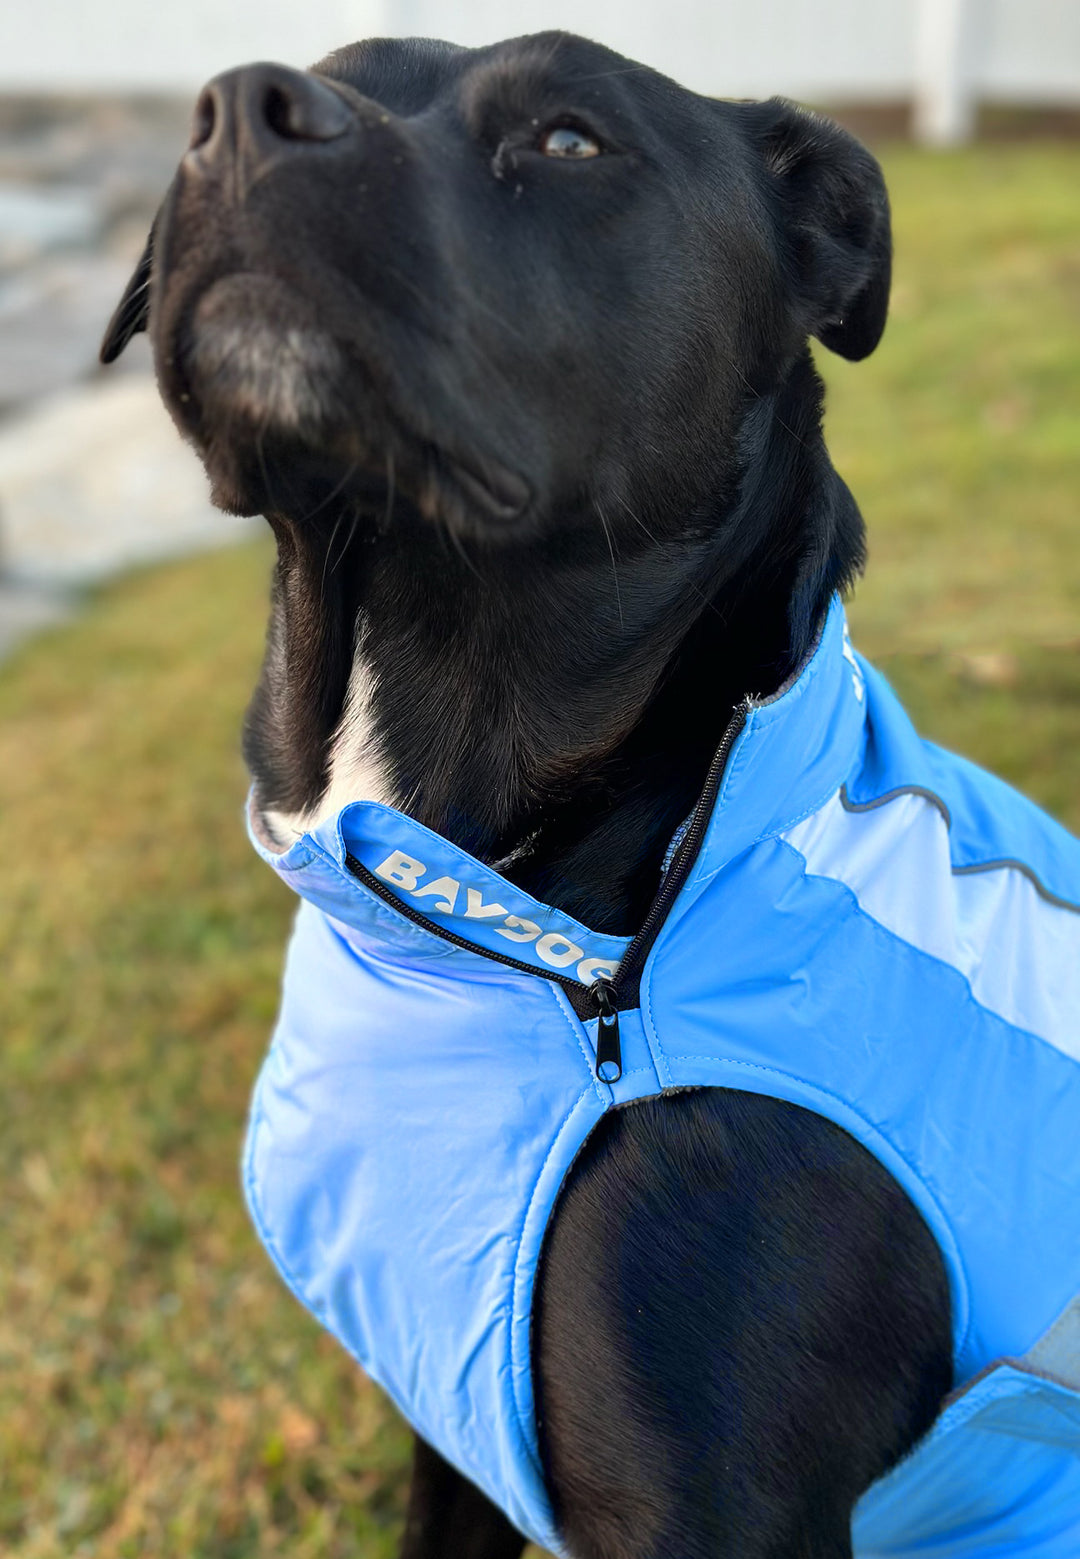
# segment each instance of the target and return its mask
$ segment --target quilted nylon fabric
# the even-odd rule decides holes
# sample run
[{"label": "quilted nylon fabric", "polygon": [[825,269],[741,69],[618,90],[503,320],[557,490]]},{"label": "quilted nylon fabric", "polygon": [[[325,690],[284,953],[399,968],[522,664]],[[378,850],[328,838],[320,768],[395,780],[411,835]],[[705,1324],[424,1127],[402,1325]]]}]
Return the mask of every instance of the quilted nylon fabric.
[{"label": "quilted nylon fabric", "polygon": [[[919,740],[884,681],[851,650],[839,601],[834,603],[813,657],[779,696],[754,706],[730,755],[701,851],[643,969],[639,1009],[621,1014],[624,1075],[610,1087],[595,1078],[595,1022],[581,1024],[552,973],[584,983],[617,965],[627,943],[592,933],[398,812],[359,801],[279,855],[255,846],[303,899],[288,955],[279,1023],[255,1093],[245,1158],[245,1189],[258,1230],[288,1284],[389,1394],[414,1427],[540,1544],[562,1553],[539,1465],[529,1348],[533,1285],[543,1235],[566,1170],[604,1111],[678,1086],[730,1087],[791,1100],[843,1125],[899,1179],[934,1231],[950,1273],[958,1393],[915,1453],[862,1499],[853,1527],[860,1559],[966,1559],[970,1554],[1072,1559],[1080,1552],[1080,1385],[1023,1359],[1080,1290],[1080,1037],[1073,992],[1080,964],[1080,844],[1005,785]],[[373,872],[391,903],[356,879],[347,854]],[[508,969],[490,954],[511,955],[529,968]]]}]

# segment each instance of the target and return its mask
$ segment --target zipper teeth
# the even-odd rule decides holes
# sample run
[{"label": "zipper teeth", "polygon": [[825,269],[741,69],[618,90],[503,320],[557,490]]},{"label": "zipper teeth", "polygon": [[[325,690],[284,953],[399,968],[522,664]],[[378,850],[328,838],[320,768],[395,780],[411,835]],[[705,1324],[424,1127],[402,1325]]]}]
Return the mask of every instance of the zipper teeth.
[{"label": "zipper teeth", "polygon": [[493,950],[481,946],[430,920],[386,889],[379,878],[347,850],[345,860],[348,870],[383,901],[410,921],[448,943],[518,970],[577,990],[588,991],[589,987],[579,981],[553,970],[544,969]]},{"label": "zipper teeth", "polygon": [[[705,782],[685,835],[642,926],[626,950],[611,980],[603,982],[616,996],[640,968],[660,930],[671,906],[695,861],[710,816],[712,804],[733,745],[745,725],[752,703],[747,698],[736,710],[724,732],[706,776]],[[592,988],[575,979],[483,947],[434,922],[389,891],[379,878],[348,850],[344,858],[347,869],[377,897],[409,921],[450,944],[509,967],[580,992],[590,992]]]},{"label": "zipper teeth", "polygon": [[746,722],[751,706],[750,699],[745,699],[736,709],[724,732],[711,764],[686,832],[642,926],[623,956],[611,984],[617,991],[627,983],[641,967],[693,865],[710,818],[713,802],[731,750]]}]

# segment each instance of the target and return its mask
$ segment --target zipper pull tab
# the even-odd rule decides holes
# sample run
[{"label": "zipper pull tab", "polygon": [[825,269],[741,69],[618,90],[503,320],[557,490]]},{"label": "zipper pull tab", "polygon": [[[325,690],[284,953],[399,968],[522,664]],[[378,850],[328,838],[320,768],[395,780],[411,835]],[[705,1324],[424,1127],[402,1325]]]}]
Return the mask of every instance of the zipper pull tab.
[{"label": "zipper pull tab", "polygon": [[609,1084],[617,1082],[622,1076],[622,1061],[618,1013],[613,997],[613,988],[608,980],[599,977],[589,989],[596,1003],[598,1011],[595,1075],[600,1080]]}]

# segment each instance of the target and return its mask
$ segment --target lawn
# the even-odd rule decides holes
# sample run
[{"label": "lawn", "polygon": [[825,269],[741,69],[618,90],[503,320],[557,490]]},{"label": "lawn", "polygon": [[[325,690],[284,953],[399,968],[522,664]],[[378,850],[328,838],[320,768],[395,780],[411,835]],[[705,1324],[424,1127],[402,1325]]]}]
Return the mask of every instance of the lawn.
[{"label": "lawn", "polygon": [[[260,544],[140,575],[100,593],[81,620],[34,643],[0,670],[0,808],[6,852],[0,931],[3,961],[0,1180],[0,1551],[12,1559],[81,1555],[146,1559],[379,1559],[392,1553],[402,1507],[407,1436],[383,1401],[281,1287],[247,1227],[236,1165],[248,1094],[271,1025],[292,897],[255,858],[242,835],[238,725],[260,656],[270,551]],[[896,212],[898,255],[894,318],[880,353],[862,366],[828,361],[830,444],[871,525],[871,564],[850,611],[857,641],[887,669],[925,730],[999,771],[1080,830],[1080,427],[1080,148],[1027,145],[932,156],[899,147],[885,156]]]}]

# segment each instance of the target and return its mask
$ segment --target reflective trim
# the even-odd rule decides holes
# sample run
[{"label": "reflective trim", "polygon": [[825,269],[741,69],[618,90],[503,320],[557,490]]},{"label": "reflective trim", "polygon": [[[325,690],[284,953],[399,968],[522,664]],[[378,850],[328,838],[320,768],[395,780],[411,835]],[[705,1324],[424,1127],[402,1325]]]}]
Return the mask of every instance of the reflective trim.
[{"label": "reflective trim", "polygon": [[945,822],[947,828],[951,828],[952,820],[948,807],[942,798],[932,791],[922,786],[904,786],[896,787],[867,802],[856,802],[851,799],[844,784],[840,789],[839,798],[845,810],[851,813],[862,813],[874,811],[903,795],[918,795],[923,797],[937,808]]},{"label": "reflective trim", "polygon": [[[1029,879],[1042,898],[1052,905],[1080,914],[1080,902],[1071,901],[1052,892],[1029,865],[1014,857],[1003,857],[967,865],[950,867],[955,875],[971,874],[1008,868],[1019,872]],[[947,828],[952,829],[952,819],[948,807],[942,798],[927,788],[913,785],[894,788],[870,801],[860,803],[850,800],[846,786],[842,786],[839,794],[844,810],[853,813],[862,813],[875,810],[902,795],[920,795],[933,804],[941,813]]]},{"label": "reflective trim", "polygon": [[955,875],[960,876],[1006,869],[1019,872],[1029,880],[1041,898],[1054,906],[1080,915],[1080,905],[1051,892],[1029,866],[1013,857],[999,859],[952,868]]},{"label": "reflective trim", "polygon": [[984,864],[977,870],[952,868],[945,810],[938,798],[914,786],[855,808],[841,791],[819,811],[781,836],[805,859],[807,873],[841,882],[852,892],[865,913],[912,946],[948,964],[966,977],[976,1001],[997,1015],[1035,1035],[1080,1062],[1080,921],[1073,907],[1048,894],[1029,871],[1017,870],[1011,861]]}]

